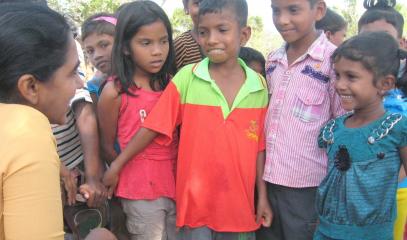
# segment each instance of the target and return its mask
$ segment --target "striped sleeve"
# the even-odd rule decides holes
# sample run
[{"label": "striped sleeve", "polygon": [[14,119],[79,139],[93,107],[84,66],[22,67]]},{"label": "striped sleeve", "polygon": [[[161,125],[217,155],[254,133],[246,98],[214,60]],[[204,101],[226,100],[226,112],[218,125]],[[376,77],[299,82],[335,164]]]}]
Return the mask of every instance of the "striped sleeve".
[{"label": "striped sleeve", "polygon": [[203,56],[201,52],[199,44],[194,40],[190,32],[191,31],[189,31],[182,34],[174,40],[174,47],[176,55],[176,66],[178,70],[185,66],[189,64],[200,62],[203,58]]}]

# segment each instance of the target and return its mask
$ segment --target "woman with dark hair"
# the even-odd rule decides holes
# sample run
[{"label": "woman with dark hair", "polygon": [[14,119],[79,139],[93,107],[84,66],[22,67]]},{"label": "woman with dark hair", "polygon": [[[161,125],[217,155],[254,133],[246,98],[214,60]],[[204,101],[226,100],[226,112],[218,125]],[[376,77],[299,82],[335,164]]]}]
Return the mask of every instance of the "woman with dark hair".
[{"label": "woman with dark hair", "polygon": [[0,136],[1,140],[0,151],[2,158],[0,162],[0,239],[32,239],[36,240],[63,239],[63,222],[59,172],[60,164],[50,123],[64,124],[69,102],[75,92],[75,88],[80,87],[81,81],[77,73],[79,62],[75,44],[68,25],[61,15],[46,7],[37,4],[23,3],[17,4],[1,3],[0,14],[0,67]]}]

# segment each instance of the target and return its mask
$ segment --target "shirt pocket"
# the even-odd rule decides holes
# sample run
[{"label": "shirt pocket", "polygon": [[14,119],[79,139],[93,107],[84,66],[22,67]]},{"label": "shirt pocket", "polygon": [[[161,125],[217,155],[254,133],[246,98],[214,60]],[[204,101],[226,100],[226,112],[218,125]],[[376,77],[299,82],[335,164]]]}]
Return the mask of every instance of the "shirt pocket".
[{"label": "shirt pocket", "polygon": [[301,91],[296,93],[296,95],[293,106],[293,115],[299,119],[304,122],[312,122],[320,120],[323,113],[324,101],[326,97],[326,91],[325,87],[321,84],[313,83],[310,88],[305,91]]}]

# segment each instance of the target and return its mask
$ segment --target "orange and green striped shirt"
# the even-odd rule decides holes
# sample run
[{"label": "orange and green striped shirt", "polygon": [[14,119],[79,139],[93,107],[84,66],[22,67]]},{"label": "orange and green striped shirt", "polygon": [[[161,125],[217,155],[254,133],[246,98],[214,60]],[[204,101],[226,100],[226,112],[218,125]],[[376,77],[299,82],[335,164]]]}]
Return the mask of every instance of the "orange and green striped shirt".
[{"label": "orange and green striped shirt", "polygon": [[169,143],[177,126],[181,124],[181,131],[177,164],[176,194],[177,208],[177,226],[199,227],[204,226],[220,232],[244,232],[253,231],[259,227],[255,222],[254,199],[254,191],[256,171],[256,161],[258,152],[265,149],[263,129],[264,121],[268,100],[268,92],[264,79],[248,67],[239,58],[239,63],[246,73],[246,79],[235,99],[232,108],[229,107],[225,98],[215,81],[211,79],[208,68],[210,61],[206,58],[197,64],[184,67],[174,77],[145,121],[143,126],[162,134],[154,140],[164,145]]}]

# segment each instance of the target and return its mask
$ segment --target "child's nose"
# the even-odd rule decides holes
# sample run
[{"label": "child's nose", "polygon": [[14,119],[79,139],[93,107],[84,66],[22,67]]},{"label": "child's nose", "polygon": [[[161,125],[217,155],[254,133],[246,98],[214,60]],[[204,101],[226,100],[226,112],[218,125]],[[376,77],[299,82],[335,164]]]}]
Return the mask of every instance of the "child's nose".
[{"label": "child's nose", "polygon": [[155,44],[152,49],[151,53],[153,54],[151,55],[161,55],[163,51],[163,46],[162,46],[159,44]]},{"label": "child's nose", "polygon": [[277,23],[280,25],[285,25],[289,23],[290,19],[289,15],[284,13],[280,13],[279,16],[275,17],[277,18]]}]

